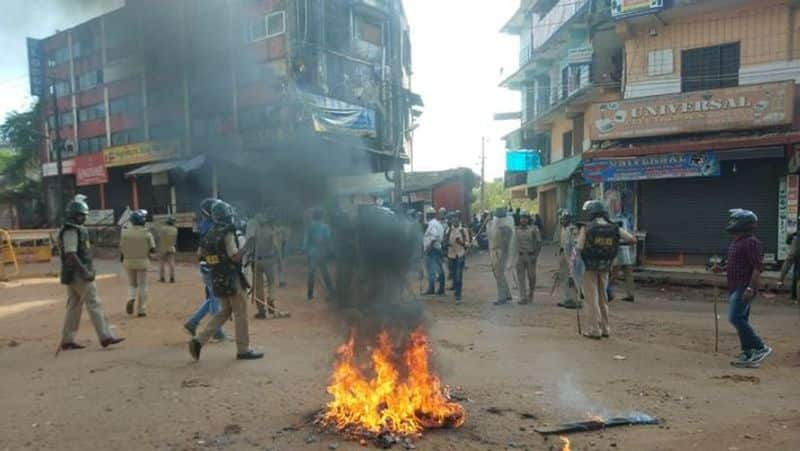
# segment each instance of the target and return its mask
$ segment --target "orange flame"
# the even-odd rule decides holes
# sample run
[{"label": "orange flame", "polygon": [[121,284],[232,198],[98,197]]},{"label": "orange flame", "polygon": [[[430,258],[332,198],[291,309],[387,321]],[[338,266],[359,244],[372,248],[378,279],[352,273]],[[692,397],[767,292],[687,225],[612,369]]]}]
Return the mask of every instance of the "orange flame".
[{"label": "orange flame", "polygon": [[348,340],[337,351],[338,357],[327,392],[333,397],[321,418],[322,423],[341,431],[379,433],[388,432],[405,436],[417,434],[426,428],[460,427],[465,421],[463,406],[450,402],[444,394],[440,380],[429,369],[427,337],[420,328],[410,334],[408,343],[397,365],[392,344],[388,332],[384,331],[377,336],[377,345],[371,352],[372,378],[366,377],[354,361],[355,338],[352,331]]},{"label": "orange flame", "polygon": [[563,444],[562,450],[560,451],[571,451],[570,442],[571,441],[567,438],[562,436],[558,437],[560,438]]}]

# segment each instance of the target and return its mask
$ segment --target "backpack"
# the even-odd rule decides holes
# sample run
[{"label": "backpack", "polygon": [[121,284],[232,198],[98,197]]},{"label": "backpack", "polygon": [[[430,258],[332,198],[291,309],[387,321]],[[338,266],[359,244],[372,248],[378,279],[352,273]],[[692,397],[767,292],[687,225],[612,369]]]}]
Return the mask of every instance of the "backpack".
[{"label": "backpack", "polygon": [[620,240],[619,226],[615,224],[605,224],[596,222],[592,222],[587,226],[585,243],[584,248],[581,253],[586,269],[590,271],[606,271],[610,270],[619,250]]}]

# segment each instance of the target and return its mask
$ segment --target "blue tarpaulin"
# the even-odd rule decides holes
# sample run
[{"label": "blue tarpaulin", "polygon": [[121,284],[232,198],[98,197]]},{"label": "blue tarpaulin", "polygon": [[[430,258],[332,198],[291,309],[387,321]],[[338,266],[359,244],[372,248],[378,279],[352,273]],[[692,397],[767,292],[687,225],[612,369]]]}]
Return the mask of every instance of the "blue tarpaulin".
[{"label": "blue tarpaulin", "polygon": [[510,172],[526,172],[541,167],[539,152],[532,150],[515,150],[506,152],[506,170]]}]

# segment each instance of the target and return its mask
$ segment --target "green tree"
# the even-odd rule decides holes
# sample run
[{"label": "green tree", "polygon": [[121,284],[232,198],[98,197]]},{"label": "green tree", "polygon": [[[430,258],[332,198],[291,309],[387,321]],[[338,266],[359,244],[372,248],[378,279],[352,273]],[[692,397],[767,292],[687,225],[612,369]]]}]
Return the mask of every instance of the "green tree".
[{"label": "green tree", "polygon": [[[38,104],[25,112],[12,112],[7,115],[4,122],[0,126],[0,141],[6,144],[10,150],[5,152],[0,171],[4,180],[3,184],[0,188],[0,201],[15,203],[19,208],[21,203],[32,205],[31,200],[42,200],[42,183],[39,174],[40,161],[39,152],[39,146],[42,136],[37,127],[39,112]],[[41,202],[33,202],[33,204],[41,204]]]},{"label": "green tree", "polygon": [[[507,205],[511,197],[510,193],[505,189],[503,180],[495,180],[497,181],[486,182],[486,187],[485,191],[486,199],[486,209],[491,210],[501,205]],[[480,212],[482,208],[480,200],[480,186],[478,186],[473,189],[473,197],[475,200],[470,211],[476,212]]]}]

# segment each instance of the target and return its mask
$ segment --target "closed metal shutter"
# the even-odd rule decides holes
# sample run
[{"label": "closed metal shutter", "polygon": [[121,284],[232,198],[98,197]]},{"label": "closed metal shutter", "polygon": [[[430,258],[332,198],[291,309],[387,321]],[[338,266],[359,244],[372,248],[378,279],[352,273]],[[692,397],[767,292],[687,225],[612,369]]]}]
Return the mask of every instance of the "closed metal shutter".
[{"label": "closed metal shutter", "polygon": [[639,197],[639,229],[647,232],[646,245],[648,254],[661,253],[713,254],[725,253],[730,240],[725,231],[728,210],[732,208],[743,208],[755,211],[760,221],[757,236],[763,241],[766,253],[777,253],[779,179],[785,175],[785,160],[777,159],[734,161],[721,161],[721,176],[641,181]]}]

